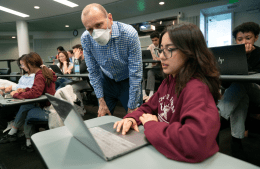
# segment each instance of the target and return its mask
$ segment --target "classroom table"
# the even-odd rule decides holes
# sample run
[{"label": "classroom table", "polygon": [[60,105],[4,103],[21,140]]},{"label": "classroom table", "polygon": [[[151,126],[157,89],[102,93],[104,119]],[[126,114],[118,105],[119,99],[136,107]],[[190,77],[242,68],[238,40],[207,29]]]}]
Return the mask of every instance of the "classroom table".
[{"label": "classroom table", "polygon": [[11,74],[7,75],[1,75],[0,73],[0,79],[3,77],[21,77],[23,75],[16,75],[18,74],[14,75],[16,74],[12,75]]},{"label": "classroom table", "polygon": [[[56,74],[57,77],[89,77],[89,73],[84,73],[80,74],[67,74],[63,75],[59,74]],[[0,75],[0,77],[1,77],[1,76]]]},{"label": "classroom table", "polygon": [[[37,102],[37,103],[39,102],[48,101],[47,97],[44,95],[41,96],[37,98],[31,99],[23,99],[25,100],[10,98],[12,99],[6,99],[0,96],[0,105],[1,107],[5,106],[9,106],[20,105],[33,103]],[[13,101],[8,101],[10,100],[15,100]]]},{"label": "classroom table", "polygon": [[[37,150],[41,157],[44,163],[46,168],[75,169],[87,168],[89,169],[93,168],[116,169],[147,169],[145,168],[154,169],[162,169],[166,168],[183,169],[220,169],[259,169],[259,167],[240,160],[224,154],[218,152],[211,157],[200,163],[192,163],[180,162],[168,159],[160,153],[151,145],[146,146],[135,151],[125,155],[117,158],[111,161],[107,162],[101,158],[85,146],[72,136],[65,126],[58,128],[37,133],[32,136],[32,141]],[[112,116],[104,116],[85,121],[88,127],[92,127],[111,122],[117,121],[122,119]],[[143,128],[143,126],[139,126],[139,129]]]},{"label": "classroom table", "polygon": [[256,83],[260,82],[260,73],[256,73],[258,74],[244,75],[220,75],[220,79],[221,81],[230,82],[245,82]]},{"label": "classroom table", "polygon": [[7,61],[7,65],[10,70],[10,72],[12,72],[11,69],[11,62],[16,61],[18,60],[14,59],[0,59],[0,62]]}]

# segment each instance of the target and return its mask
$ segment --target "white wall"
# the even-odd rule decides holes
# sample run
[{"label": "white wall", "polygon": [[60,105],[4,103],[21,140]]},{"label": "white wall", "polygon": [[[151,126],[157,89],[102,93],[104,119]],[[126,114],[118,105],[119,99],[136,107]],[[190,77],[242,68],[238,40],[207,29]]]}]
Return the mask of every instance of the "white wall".
[{"label": "white wall", "polygon": [[[260,25],[260,12],[253,13],[245,12],[241,12],[237,13],[234,13],[234,28],[241,24],[245,22],[254,22]],[[258,40],[255,44],[256,46],[260,46],[260,40]]]},{"label": "white wall", "polygon": [[[0,43],[0,59],[17,59],[19,56],[18,50],[18,46],[17,42],[9,41],[9,43]],[[17,62],[11,62],[11,66],[12,72],[20,72],[20,70],[17,64]],[[4,62],[0,62],[0,68],[7,68],[8,66],[7,67],[7,63],[5,60]],[[30,48],[32,52],[33,50],[33,43],[30,43]]]}]

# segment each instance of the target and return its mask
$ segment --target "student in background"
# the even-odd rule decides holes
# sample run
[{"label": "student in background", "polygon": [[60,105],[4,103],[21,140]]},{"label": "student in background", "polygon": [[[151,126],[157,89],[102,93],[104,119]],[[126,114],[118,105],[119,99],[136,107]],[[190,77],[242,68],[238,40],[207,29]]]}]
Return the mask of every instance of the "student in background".
[{"label": "student in background", "polygon": [[[11,92],[12,98],[21,99],[30,99],[37,98],[46,93],[53,95],[55,94],[55,84],[56,78],[55,73],[45,66],[43,64],[41,57],[36,53],[32,52],[21,59],[25,63],[24,65],[31,73],[35,73],[35,79],[32,88],[28,88],[24,89],[20,92],[16,91]],[[48,112],[43,108],[50,105],[50,101],[45,101],[47,102],[21,105],[19,110],[15,118],[14,124],[8,134],[4,136],[0,139],[0,143],[5,143],[12,142],[17,140],[17,129],[23,125],[24,125],[24,131],[26,139],[26,146],[22,148],[28,151],[33,151],[30,138],[33,133],[32,129],[32,125],[27,124],[27,121],[31,119],[36,119],[40,121],[48,121]]]},{"label": "student in background", "polygon": [[123,120],[117,122],[113,125],[119,133],[122,127],[122,134],[124,135],[129,131],[130,127],[138,131],[138,125],[143,124],[145,130],[144,133],[149,142],[161,153],[167,157],[174,160],[194,163],[202,161],[219,151],[216,139],[220,126],[219,113],[216,104],[220,98],[219,88],[220,88],[219,72],[216,66],[216,62],[214,57],[207,47],[205,40],[200,30],[196,25],[188,23],[183,23],[178,25],[168,26],[166,30],[162,34],[160,38],[160,49],[158,50],[163,70],[167,77],[162,83],[158,90],[150,99],[147,103],[145,103],[134,112],[126,115]]},{"label": "student in background", "polygon": [[[22,60],[21,59],[27,55],[22,55],[17,61],[18,66],[24,70],[26,72],[27,72],[26,74],[22,75],[17,84],[8,80],[0,79],[0,86],[2,86],[0,89],[6,93],[10,93],[12,91],[16,91],[18,92],[28,87],[29,88],[31,88],[33,86],[35,75],[34,73],[30,73],[29,69],[26,67],[24,61]],[[20,107],[21,106],[8,106],[6,107],[0,107],[0,129],[4,129],[6,128],[9,121],[13,120]],[[2,93],[0,93],[0,94],[4,94]]]},{"label": "student in background", "polygon": [[[155,87],[155,79],[162,79],[163,77],[163,75],[161,69],[161,65],[158,63],[152,63],[152,68],[150,69],[144,69],[142,86],[143,98],[144,99],[146,103],[149,100],[154,93]],[[153,60],[155,60],[159,61],[160,59],[157,52],[154,49],[159,47],[159,33],[157,32],[153,32],[150,36],[152,43],[147,49],[148,50],[150,50],[152,55]],[[148,91],[150,92],[148,96],[146,94],[146,90],[150,90]],[[147,80],[147,81],[144,80],[148,79]],[[146,87],[145,85],[146,82]]]},{"label": "student in background", "polygon": [[[241,140],[245,137],[245,122],[247,115],[249,103],[249,100],[256,105],[260,105],[260,86],[255,83],[244,83],[234,82],[228,85],[223,85],[226,89],[224,94],[218,105],[220,112],[221,116],[227,120],[230,118],[231,132],[232,137],[231,148],[233,156],[243,160],[247,160],[247,157],[243,149]],[[260,73],[260,47],[253,45],[258,39],[260,30],[259,25],[253,22],[247,22],[238,26],[233,30],[232,34],[235,39],[237,44],[245,44],[245,49],[247,57],[248,71],[255,71]]]},{"label": "student in background", "polygon": [[[66,51],[61,51],[59,54],[59,63],[57,65],[63,73],[64,74],[71,74],[73,67],[73,63],[70,62],[69,59],[68,55]],[[69,83],[73,81],[69,78],[61,77],[60,79],[59,77],[55,83],[56,85],[56,90],[65,86]]]},{"label": "student in background", "polygon": [[[74,56],[73,64],[76,59],[79,61],[80,69],[80,73],[87,73],[87,68],[85,60],[83,53],[83,49],[81,44],[78,44],[72,47],[73,48]],[[74,72],[75,72],[74,68],[76,67],[73,68]]]},{"label": "student in background", "polygon": [[69,50],[67,51],[69,58],[70,62],[73,63],[74,57],[74,55],[73,50]]},{"label": "student in background", "polygon": [[107,12],[105,8],[99,4],[94,3],[88,5],[83,9],[81,17],[82,22],[86,29],[86,30],[81,37],[81,43],[84,51],[84,55],[88,69],[90,82],[94,89],[96,95],[99,101],[99,105],[98,116],[104,116],[107,114],[113,114],[114,109],[119,99],[127,113],[131,113],[142,104],[142,96],[141,83],[143,74],[142,69],[142,60],[140,43],[137,31],[130,25],[129,25],[115,21],[113,21],[112,14]]},{"label": "student in background", "polygon": [[[58,55],[61,51],[65,51],[65,50],[62,46],[58,46],[60,47],[57,47],[57,50],[58,54],[56,55],[56,59],[58,59]],[[53,65],[55,63],[53,60]]]}]

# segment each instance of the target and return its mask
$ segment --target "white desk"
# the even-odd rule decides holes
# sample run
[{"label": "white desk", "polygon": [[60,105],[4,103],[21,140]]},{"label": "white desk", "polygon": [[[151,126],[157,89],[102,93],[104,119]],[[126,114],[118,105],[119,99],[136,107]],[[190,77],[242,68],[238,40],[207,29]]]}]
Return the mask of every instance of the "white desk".
[{"label": "white desk", "polygon": [[[9,106],[20,105],[32,103],[39,102],[48,101],[47,97],[45,95],[41,95],[40,97],[32,99],[27,99],[21,100],[12,98],[10,99],[5,99],[2,97],[0,97],[0,107],[3,106]],[[9,100],[19,100],[17,101],[13,101],[9,102]]]},{"label": "white desk", "polygon": [[[74,169],[82,169],[80,168],[89,169],[93,168],[98,169],[130,169],[163,169],[167,168],[182,169],[256,169],[260,167],[258,167],[218,152],[213,156],[201,163],[190,164],[190,163],[181,162],[170,160],[161,154],[151,145],[147,146],[128,154],[121,157],[115,159],[109,162],[106,162],[74,138],[72,136],[66,128],[65,126],[62,127],[37,133],[32,136],[32,140],[39,152],[43,160],[48,168],[58,168],[65,169],[69,168]],[[85,121],[87,123],[88,127],[92,127],[110,122],[114,122],[121,119],[116,117],[110,116],[101,117]]]}]

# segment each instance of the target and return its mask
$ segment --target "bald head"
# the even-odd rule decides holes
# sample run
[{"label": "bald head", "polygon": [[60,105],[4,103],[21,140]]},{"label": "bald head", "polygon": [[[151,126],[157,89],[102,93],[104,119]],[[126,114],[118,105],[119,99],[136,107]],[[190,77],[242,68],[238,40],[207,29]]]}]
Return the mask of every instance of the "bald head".
[{"label": "bald head", "polygon": [[82,22],[86,29],[91,35],[93,31],[95,29],[111,29],[113,22],[112,14],[107,12],[103,6],[99,4],[95,3],[87,5],[84,9],[83,9],[81,17]]},{"label": "bald head", "polygon": [[82,20],[89,16],[90,14],[94,12],[94,13],[98,13],[97,12],[101,14],[99,15],[104,15],[102,16],[106,18],[108,13],[107,12],[105,8],[101,5],[96,3],[93,3],[88,5],[83,9],[81,17]]}]

